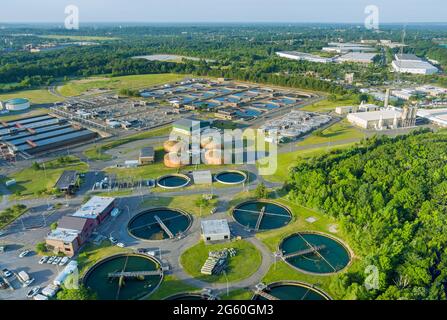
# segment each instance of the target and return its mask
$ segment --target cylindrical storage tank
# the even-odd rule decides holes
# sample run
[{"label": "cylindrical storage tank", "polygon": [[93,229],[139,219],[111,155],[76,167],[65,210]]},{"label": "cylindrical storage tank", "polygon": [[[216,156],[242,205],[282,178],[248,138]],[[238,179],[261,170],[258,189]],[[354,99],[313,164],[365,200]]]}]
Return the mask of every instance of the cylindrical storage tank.
[{"label": "cylindrical storage tank", "polygon": [[172,152],[177,152],[182,148],[183,144],[183,142],[175,140],[167,140],[163,145],[165,152],[169,153]]},{"label": "cylindrical storage tank", "polygon": [[30,106],[30,102],[28,99],[24,98],[14,98],[16,99],[11,99],[4,102],[5,108],[10,111],[19,111],[28,109]]},{"label": "cylindrical storage tank", "polygon": [[189,158],[188,156],[188,160],[184,159],[181,159],[179,153],[175,152],[171,152],[164,155],[164,165],[169,168],[179,168],[190,164]]},{"label": "cylindrical storage tank", "polygon": [[224,163],[223,152],[219,149],[213,149],[205,152],[205,163],[209,165],[221,165]]}]

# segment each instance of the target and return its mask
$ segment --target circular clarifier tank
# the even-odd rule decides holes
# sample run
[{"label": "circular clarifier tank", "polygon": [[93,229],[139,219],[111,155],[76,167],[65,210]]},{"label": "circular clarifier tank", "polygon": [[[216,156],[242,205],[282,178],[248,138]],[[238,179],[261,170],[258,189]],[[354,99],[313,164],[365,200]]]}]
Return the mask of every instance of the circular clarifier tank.
[{"label": "circular clarifier tank", "polygon": [[300,232],[287,237],[281,242],[279,249],[285,261],[292,266],[302,271],[315,274],[330,274],[338,272],[345,268],[349,264],[351,259],[351,255],[349,250],[341,241],[330,236],[318,233],[304,232]]},{"label": "circular clarifier tank", "polygon": [[170,174],[172,175],[167,175],[159,178],[157,181],[157,185],[162,188],[167,189],[173,189],[185,187],[191,182],[191,180],[188,176],[181,174]]},{"label": "circular clarifier tank", "polygon": [[98,262],[88,270],[83,279],[83,284],[88,288],[95,292],[99,300],[136,300],[144,298],[156,291],[163,278],[163,274],[160,267],[160,264],[155,258],[144,255],[132,254],[119,254],[104,259]]},{"label": "circular clarifier tank", "polygon": [[327,294],[320,290],[310,285],[303,283],[297,282],[285,281],[274,283],[269,285],[258,294],[254,294],[253,300],[317,300],[329,300],[331,299]]},{"label": "circular clarifier tank", "polygon": [[215,175],[215,180],[220,183],[230,185],[235,185],[243,183],[247,180],[247,174],[241,171],[233,170],[228,170],[219,173]]},{"label": "circular clarifier tank", "polygon": [[268,230],[280,228],[286,226],[291,221],[292,217],[291,211],[286,207],[280,204],[268,201],[249,201],[238,205],[233,210],[233,215],[236,221],[243,226],[249,229],[253,229],[256,231]]},{"label": "circular clarifier tank", "polygon": [[181,293],[166,298],[165,300],[187,301],[194,301],[207,300],[211,300],[209,295],[206,295],[198,293]]},{"label": "circular clarifier tank", "polygon": [[189,228],[191,224],[191,219],[189,215],[183,211],[166,208],[157,208],[144,211],[138,214],[129,221],[128,226],[128,230],[131,235],[138,239],[151,241],[162,240],[173,238],[185,233]]}]

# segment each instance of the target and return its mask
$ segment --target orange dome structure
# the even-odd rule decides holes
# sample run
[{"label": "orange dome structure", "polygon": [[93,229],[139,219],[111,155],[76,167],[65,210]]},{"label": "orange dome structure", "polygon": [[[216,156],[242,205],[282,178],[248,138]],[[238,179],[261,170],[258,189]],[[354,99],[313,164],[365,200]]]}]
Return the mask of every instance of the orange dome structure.
[{"label": "orange dome structure", "polygon": [[224,163],[223,152],[219,149],[212,149],[205,152],[205,163],[209,165],[221,165]]},{"label": "orange dome structure", "polygon": [[164,155],[164,165],[169,168],[179,168],[190,164],[189,158],[188,156],[188,160],[182,159],[181,158],[178,152],[170,152]]},{"label": "orange dome structure", "polygon": [[166,153],[174,152],[177,152],[182,148],[183,144],[183,142],[175,140],[169,140],[165,142],[164,141],[163,147]]}]

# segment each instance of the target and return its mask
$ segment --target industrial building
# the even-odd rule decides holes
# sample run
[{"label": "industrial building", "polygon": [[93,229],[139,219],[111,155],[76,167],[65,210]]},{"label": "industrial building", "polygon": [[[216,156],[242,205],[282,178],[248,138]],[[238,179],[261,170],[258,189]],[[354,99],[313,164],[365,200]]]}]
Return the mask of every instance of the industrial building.
[{"label": "industrial building", "polygon": [[300,52],[294,51],[285,51],[283,52],[276,52],[276,55],[280,57],[299,61],[302,60],[311,62],[322,63],[330,63],[334,61],[334,59],[332,58],[327,58],[314,55],[307,53]]},{"label": "industrial building", "polygon": [[30,102],[28,99],[24,98],[16,98],[1,102],[0,101],[1,108],[10,111],[20,111],[28,109],[30,106]]},{"label": "industrial building", "polygon": [[348,114],[347,119],[350,123],[364,129],[382,130],[387,129],[394,129],[414,126],[416,121],[417,109],[412,107],[405,107],[402,111],[397,109],[387,109],[378,111],[366,112],[361,112]]},{"label": "industrial building", "polygon": [[441,109],[420,109],[417,113],[417,115],[428,120],[434,124],[439,126],[442,127],[447,127],[447,111],[446,107]]},{"label": "industrial building", "polygon": [[368,45],[363,44],[351,43],[342,43],[330,42],[327,47],[323,47],[322,50],[324,52],[329,52],[342,54],[350,52],[373,52],[377,50],[375,48]]},{"label": "industrial building", "polygon": [[184,118],[174,122],[173,127],[173,131],[182,134],[189,136],[191,135],[194,130],[203,131],[201,130],[209,129],[210,127],[210,122],[208,121],[199,120],[188,118]]},{"label": "industrial building", "polygon": [[57,118],[50,115],[43,115],[6,122],[0,122],[0,141],[8,146],[13,154],[21,153],[27,155],[33,155],[45,152],[52,152],[62,147],[69,146],[94,139],[97,135],[97,133],[76,125],[70,123],[65,119]]},{"label": "industrial building", "polygon": [[336,60],[341,63],[346,62],[361,63],[368,64],[373,63],[375,58],[378,55],[375,53],[353,52],[349,52],[337,58]]},{"label": "industrial building", "polygon": [[395,59],[392,63],[393,71],[401,73],[406,73],[428,75],[435,74],[439,72],[438,68],[426,61],[424,61],[420,58],[412,54],[396,54]]},{"label": "industrial building", "polygon": [[205,242],[209,242],[220,241],[230,240],[231,236],[230,227],[229,229],[228,221],[224,219],[220,220],[205,220],[201,221],[202,236]]},{"label": "industrial building", "polygon": [[105,197],[93,196],[90,200],[79,208],[72,216],[77,217],[88,219],[92,219],[95,223],[95,225],[99,225],[110,213],[114,208],[115,202],[115,198]]},{"label": "industrial building", "polygon": [[139,160],[138,161],[140,165],[144,165],[154,163],[155,159],[155,155],[154,148],[152,147],[145,147],[140,150]]},{"label": "industrial building", "polygon": [[57,181],[54,187],[59,190],[67,194],[73,194],[75,190],[77,181],[78,179],[78,172],[73,170],[65,170],[61,175]]}]

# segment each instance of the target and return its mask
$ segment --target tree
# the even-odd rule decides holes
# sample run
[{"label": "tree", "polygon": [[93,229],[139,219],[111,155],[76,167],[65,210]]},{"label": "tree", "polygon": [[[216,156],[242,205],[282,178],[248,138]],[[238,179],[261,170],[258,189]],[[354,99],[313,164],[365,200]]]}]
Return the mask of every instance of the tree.
[{"label": "tree", "polygon": [[38,253],[44,253],[48,251],[47,247],[45,242],[41,242],[36,244],[35,248]]},{"label": "tree", "polygon": [[53,230],[57,229],[58,225],[58,223],[57,222],[53,222],[50,226],[50,229]]},{"label": "tree", "polygon": [[41,170],[41,167],[39,163],[35,161],[32,163],[32,169],[36,171]]},{"label": "tree", "polygon": [[208,207],[210,204],[210,200],[201,196],[202,197],[197,198],[195,202],[195,205],[198,207]]},{"label": "tree", "polygon": [[264,183],[259,183],[255,190],[255,197],[258,199],[264,199],[268,198],[268,195],[269,193]]},{"label": "tree", "polygon": [[80,285],[78,289],[72,289],[62,288],[62,290],[58,292],[57,297],[58,300],[96,300],[98,296],[94,292],[82,285]]}]

